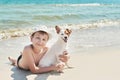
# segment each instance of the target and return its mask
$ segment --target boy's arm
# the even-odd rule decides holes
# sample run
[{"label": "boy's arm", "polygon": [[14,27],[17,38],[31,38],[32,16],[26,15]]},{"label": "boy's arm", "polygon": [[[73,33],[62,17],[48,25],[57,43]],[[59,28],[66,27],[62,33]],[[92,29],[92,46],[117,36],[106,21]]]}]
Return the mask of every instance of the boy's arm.
[{"label": "boy's arm", "polygon": [[36,66],[32,55],[30,49],[28,48],[29,49],[25,49],[23,52],[24,56],[26,59],[26,60],[28,63],[29,68],[32,73],[41,73],[48,72],[54,70],[58,70],[56,69],[60,68],[54,65],[47,67],[40,67]]}]

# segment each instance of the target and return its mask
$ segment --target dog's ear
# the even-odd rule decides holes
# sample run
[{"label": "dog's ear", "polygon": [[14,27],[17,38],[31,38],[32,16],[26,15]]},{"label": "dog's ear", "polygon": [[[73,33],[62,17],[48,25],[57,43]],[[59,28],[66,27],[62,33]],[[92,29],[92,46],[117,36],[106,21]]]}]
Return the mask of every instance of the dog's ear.
[{"label": "dog's ear", "polygon": [[67,33],[71,34],[72,30],[68,29],[66,29]]},{"label": "dog's ear", "polygon": [[59,35],[59,33],[61,29],[60,30],[59,26],[55,26],[56,31]]}]

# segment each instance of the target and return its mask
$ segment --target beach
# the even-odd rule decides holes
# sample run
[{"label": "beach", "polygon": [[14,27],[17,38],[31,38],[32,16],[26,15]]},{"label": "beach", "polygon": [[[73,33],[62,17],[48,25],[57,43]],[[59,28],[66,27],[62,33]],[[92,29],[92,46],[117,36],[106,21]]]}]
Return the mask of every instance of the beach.
[{"label": "beach", "polygon": [[[0,65],[1,72],[0,70],[1,78],[3,80],[57,80],[55,79],[62,80],[71,80],[75,79],[84,80],[120,80],[120,76],[119,78],[120,72],[120,54],[119,48],[120,50],[120,45],[98,46],[97,47],[95,46],[80,47],[80,44],[78,44],[72,43],[77,41],[74,41],[75,36],[73,35],[77,34],[76,29],[72,34],[70,40],[69,38],[68,47],[68,51],[70,55],[69,65],[74,68],[69,69],[65,68],[64,71],[64,73],[57,73],[51,72],[39,74],[33,74],[29,71],[26,71],[18,69],[18,68],[11,65],[8,59],[8,56],[10,56],[17,59],[25,45],[30,44],[29,37],[29,36],[14,38],[6,40],[1,41],[0,44],[0,52],[1,54],[0,59],[1,67]],[[48,45],[50,45],[52,41],[52,43],[54,43],[55,37],[52,38],[54,39],[51,39]],[[74,44],[73,48],[72,46]]]},{"label": "beach", "polygon": [[[83,0],[85,1],[79,0],[18,0],[0,0],[0,71],[1,80],[74,80],[120,80],[120,25],[120,0],[115,0],[117,1],[112,0],[106,1],[108,0],[99,0],[101,1],[95,0]],[[72,68],[70,69],[66,68],[64,69],[64,73],[59,73],[51,72],[39,74],[34,74],[29,71],[27,71],[21,70],[14,66],[12,66],[8,59],[9,56],[14,58],[17,59],[20,54],[23,50],[24,46],[31,44],[30,39],[30,35],[35,31],[40,30],[44,30],[50,33],[50,39],[48,42],[47,46],[50,47],[57,39],[56,40],[57,35],[55,31],[55,27],[56,25],[63,29],[68,28],[72,30],[72,34],[71,34],[67,44],[67,48],[66,48],[70,55],[70,59],[68,63]]]}]

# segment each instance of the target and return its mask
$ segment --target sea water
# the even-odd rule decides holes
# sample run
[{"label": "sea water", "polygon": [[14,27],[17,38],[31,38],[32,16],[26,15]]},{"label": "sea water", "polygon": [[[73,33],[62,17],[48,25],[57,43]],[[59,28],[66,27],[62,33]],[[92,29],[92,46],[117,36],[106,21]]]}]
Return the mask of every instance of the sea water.
[{"label": "sea water", "polygon": [[0,3],[0,40],[8,39],[10,38],[24,36],[29,35],[34,31],[37,29],[46,29],[46,28],[52,32],[53,34],[54,26],[57,25],[58,25],[62,27],[63,28],[67,27],[73,30],[71,38],[72,38],[71,42],[73,43],[71,44],[77,44],[76,47],[87,46],[87,47],[98,46],[102,46],[115,45],[120,44],[120,37],[119,39],[120,33],[120,1],[118,0],[108,0],[110,1],[104,0],[99,1],[95,0],[86,0],[82,1],[74,0],[63,0],[65,1],[57,0],[19,0],[21,1],[13,0],[1,0]]}]

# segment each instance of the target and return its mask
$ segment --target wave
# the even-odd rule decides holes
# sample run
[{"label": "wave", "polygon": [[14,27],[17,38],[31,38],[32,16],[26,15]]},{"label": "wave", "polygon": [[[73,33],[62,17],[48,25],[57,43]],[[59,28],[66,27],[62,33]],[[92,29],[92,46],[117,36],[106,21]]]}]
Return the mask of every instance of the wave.
[{"label": "wave", "polygon": [[[43,25],[36,25],[34,26],[33,26],[29,27],[31,26],[24,28],[14,28],[2,30],[0,30],[0,40],[2,40],[12,38],[26,36],[30,35],[31,33],[39,29],[43,29],[42,30],[46,29],[50,32],[53,32],[54,28],[53,25],[49,26]],[[63,28],[69,28],[73,30],[74,30],[78,29],[76,30],[87,29],[92,29],[101,27],[105,27],[114,26],[112,27],[117,26],[119,26],[120,24],[120,20],[113,21],[109,20],[101,20],[97,22],[86,23],[80,24],[57,24]]]},{"label": "wave", "polygon": [[64,14],[62,15],[39,15],[33,16],[33,18],[31,19],[36,20],[44,20],[49,21],[62,20],[70,18],[74,18],[72,19],[77,18],[79,18],[79,14]]},{"label": "wave", "polygon": [[57,6],[99,6],[103,4],[98,3],[88,3],[86,4],[54,4]]},{"label": "wave", "polygon": [[[69,6],[74,7],[84,6],[82,7],[87,6],[92,6],[90,7],[95,6],[120,6],[120,4],[116,3],[117,4],[111,3],[110,4],[104,3],[85,3],[73,4],[69,3],[71,4],[36,4],[32,3],[30,4],[0,4],[0,6],[4,7],[11,6],[15,7],[13,6],[18,7],[19,7],[23,6],[27,8],[28,7],[29,9],[29,7],[34,8],[36,6],[51,6],[49,7],[53,6],[60,7],[66,7],[68,6],[71,7]],[[31,7],[31,6],[32,6],[33,7]]]}]

